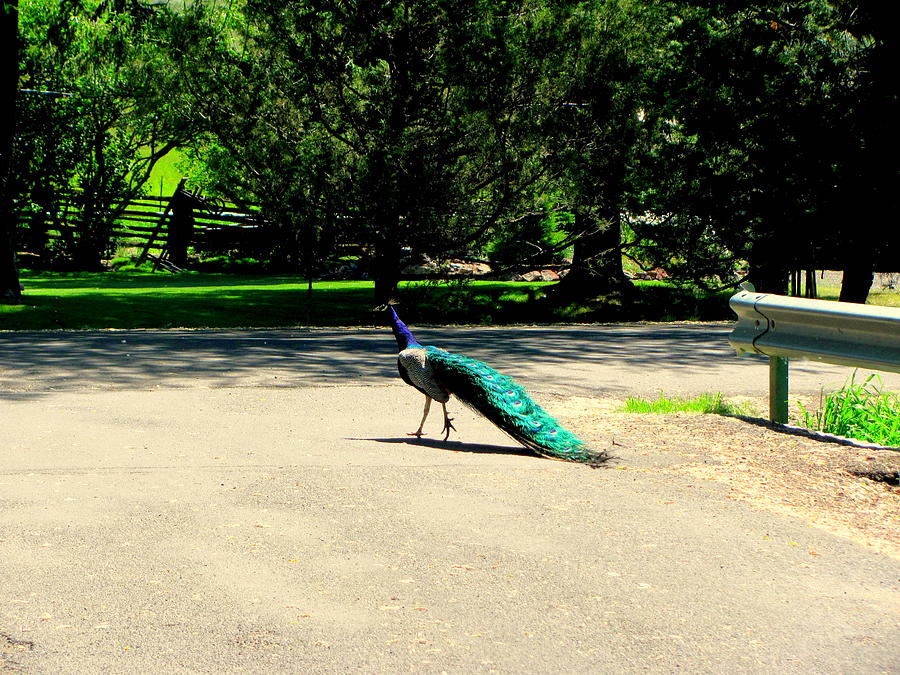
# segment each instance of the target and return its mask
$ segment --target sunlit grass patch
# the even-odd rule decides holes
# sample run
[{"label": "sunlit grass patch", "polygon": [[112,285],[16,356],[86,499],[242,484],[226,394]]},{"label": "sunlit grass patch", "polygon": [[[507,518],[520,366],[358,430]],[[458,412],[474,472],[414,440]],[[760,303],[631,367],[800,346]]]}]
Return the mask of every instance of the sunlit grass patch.
[{"label": "sunlit grass patch", "polygon": [[745,414],[743,408],[727,400],[720,392],[714,393],[704,393],[692,398],[670,397],[661,392],[657,399],[650,399],[639,397],[629,397],[621,411],[628,413],[668,414],[680,412],[703,414],[716,414],[730,416]]},{"label": "sunlit grass patch", "polygon": [[887,446],[900,446],[900,394],[882,391],[882,379],[873,373],[862,383],[855,382],[855,373],[841,389],[822,396],[817,410],[809,411],[798,401],[803,425],[809,429]]}]

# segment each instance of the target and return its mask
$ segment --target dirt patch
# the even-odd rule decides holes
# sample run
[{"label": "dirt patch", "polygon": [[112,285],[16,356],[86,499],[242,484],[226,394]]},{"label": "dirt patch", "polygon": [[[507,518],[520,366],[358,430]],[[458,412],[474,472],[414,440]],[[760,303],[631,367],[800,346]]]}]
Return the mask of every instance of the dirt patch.
[{"label": "dirt patch", "polygon": [[33,650],[34,646],[32,642],[28,641],[15,639],[5,634],[0,633],[0,673],[4,673],[23,672],[23,669],[15,659],[15,655]]},{"label": "dirt patch", "polygon": [[900,451],[862,447],[786,433],[760,420],[753,421],[710,415],[675,414],[669,415],[640,415],[615,412],[623,403],[604,399],[568,398],[553,410],[571,424],[572,428],[619,457],[619,467],[625,470],[652,470],[683,474],[728,485],[728,498],[744,500],[759,507],[791,515],[900,559],[900,487],[895,479],[900,471]]}]

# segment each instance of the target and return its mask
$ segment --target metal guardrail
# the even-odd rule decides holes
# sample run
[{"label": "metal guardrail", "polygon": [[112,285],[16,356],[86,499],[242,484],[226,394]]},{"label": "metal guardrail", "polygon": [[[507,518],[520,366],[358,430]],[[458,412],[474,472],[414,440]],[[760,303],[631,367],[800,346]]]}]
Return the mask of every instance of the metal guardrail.
[{"label": "metal guardrail", "polygon": [[747,284],[742,291],[732,296],[728,304],[738,317],[738,321],[728,340],[740,356],[749,352],[769,356],[769,396],[770,418],[773,422],[787,423],[789,359],[803,359],[900,373],[900,309],[757,293]]}]

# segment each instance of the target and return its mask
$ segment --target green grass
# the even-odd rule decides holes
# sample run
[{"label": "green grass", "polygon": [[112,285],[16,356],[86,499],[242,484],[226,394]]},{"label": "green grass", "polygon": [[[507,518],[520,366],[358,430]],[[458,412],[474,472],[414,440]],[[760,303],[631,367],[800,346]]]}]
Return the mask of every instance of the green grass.
[{"label": "green grass", "polygon": [[[21,279],[25,288],[22,306],[0,305],[0,330],[123,328],[211,327],[209,328],[347,325],[373,325],[373,284],[369,281],[342,281],[314,282],[311,300],[305,279],[298,276],[191,272],[176,275],[125,268],[116,272],[90,273],[22,272]],[[549,284],[541,283],[485,281],[443,282],[410,281],[401,284],[399,295],[405,320],[420,323],[445,324],[482,324],[547,323],[567,321],[664,320],[728,318],[727,294],[723,297],[704,297],[691,290],[647,282],[636,285],[635,293],[627,302],[589,307],[571,306],[559,309],[540,302]]]},{"label": "green grass", "polygon": [[850,438],[888,446],[900,446],[900,394],[882,391],[882,380],[876,375],[871,375],[862,383],[855,382],[855,375],[839,390],[823,396],[817,410],[811,412],[798,402],[804,426],[810,429]]},{"label": "green grass", "polygon": [[177,149],[171,151],[156,163],[146,184],[149,194],[156,196],[169,196],[173,193],[182,177],[185,175],[179,165],[185,161],[184,155]]},{"label": "green grass", "polygon": [[657,399],[647,399],[639,397],[629,397],[621,411],[628,413],[668,414],[680,412],[703,414],[715,414],[731,416],[744,414],[743,409],[725,399],[721,393],[705,393],[692,398],[669,397],[661,392]]},{"label": "green grass", "polygon": [[[133,271],[123,272],[89,273],[23,273],[24,296],[22,306],[0,305],[0,330],[47,329],[211,327],[268,327],[306,325],[371,325],[377,321],[373,313],[373,283],[368,281],[315,281],[310,297],[306,280],[295,276],[188,273],[176,275]],[[522,314],[518,310],[543,284],[490,282],[476,282],[466,289],[466,300],[459,298],[459,291],[451,287],[437,287],[419,282],[409,282],[400,289],[410,308],[405,314],[419,321],[450,322],[472,315],[489,324],[497,314]],[[468,303],[473,310],[467,314],[462,311]]]},{"label": "green grass", "polygon": [[315,284],[312,304],[308,302],[306,281],[295,277],[210,274],[177,274],[128,272],[95,274],[88,273],[23,275],[24,293],[23,304],[18,306],[0,306],[0,329],[166,328],[171,327],[269,327],[307,324],[351,325],[364,323],[366,309],[371,310],[372,286],[366,282],[320,282]]},{"label": "green grass", "polygon": [[[867,297],[866,304],[871,305],[893,307],[900,307],[900,290],[882,288],[880,284],[876,282],[872,286],[870,291]],[[817,286],[817,292],[818,298],[823,300],[838,301],[840,295],[841,287],[840,283],[828,283],[821,280]]]},{"label": "green grass", "polygon": [[[870,305],[892,307],[900,307],[900,294],[895,290],[877,290],[873,287],[868,296],[865,304]],[[819,299],[825,300],[838,301],[840,293],[840,287],[827,287],[818,294]]]}]

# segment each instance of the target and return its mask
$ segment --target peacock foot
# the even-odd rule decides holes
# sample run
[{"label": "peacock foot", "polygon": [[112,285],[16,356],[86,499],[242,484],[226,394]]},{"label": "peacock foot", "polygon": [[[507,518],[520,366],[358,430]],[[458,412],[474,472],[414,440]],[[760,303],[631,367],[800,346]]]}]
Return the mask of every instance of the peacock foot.
[{"label": "peacock foot", "polygon": [[445,417],[443,430],[445,433],[443,440],[445,441],[449,439],[450,430],[456,431],[455,427],[452,424],[452,418],[448,417]]}]

